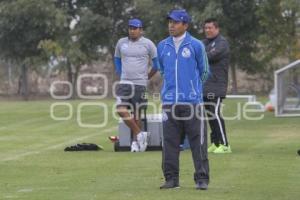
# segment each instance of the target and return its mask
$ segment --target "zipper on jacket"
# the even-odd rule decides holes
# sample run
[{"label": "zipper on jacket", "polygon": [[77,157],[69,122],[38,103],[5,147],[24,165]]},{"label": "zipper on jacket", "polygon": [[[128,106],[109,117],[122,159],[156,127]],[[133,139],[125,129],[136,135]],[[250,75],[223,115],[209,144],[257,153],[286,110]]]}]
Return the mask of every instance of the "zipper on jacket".
[{"label": "zipper on jacket", "polygon": [[176,78],[175,83],[175,85],[176,89],[175,87],[176,92],[175,93],[176,97],[175,95],[175,101],[177,104],[178,100],[178,72],[177,74],[178,68],[178,53],[176,53],[175,69],[175,80]]},{"label": "zipper on jacket", "polygon": [[175,80],[176,78],[175,83],[175,102],[178,103],[178,52],[179,52],[181,51],[179,50],[188,44],[190,43],[183,43],[185,44],[181,44],[178,50],[178,51],[177,53],[175,47],[173,45],[169,44],[172,48],[173,47],[176,53],[175,68]]}]

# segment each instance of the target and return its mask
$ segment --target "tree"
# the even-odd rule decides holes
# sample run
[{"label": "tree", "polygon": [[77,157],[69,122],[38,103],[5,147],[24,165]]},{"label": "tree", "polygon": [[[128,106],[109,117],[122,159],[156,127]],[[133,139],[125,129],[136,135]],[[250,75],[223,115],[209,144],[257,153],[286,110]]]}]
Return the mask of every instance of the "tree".
[{"label": "tree", "polygon": [[[204,37],[201,35],[202,27],[202,23],[206,16],[202,15],[203,11],[210,1],[205,0],[201,1],[195,0],[188,1],[182,0],[158,0],[150,1],[144,0],[140,0],[136,2],[136,9],[138,14],[142,19],[145,23],[145,30],[147,37],[151,38],[155,43],[157,43],[164,38],[168,36],[167,20],[166,19],[168,13],[173,9],[186,9],[189,13],[192,19],[192,21],[189,27],[189,32],[194,36],[200,39]],[[153,9],[153,7],[157,7],[155,6],[159,5],[159,9]],[[147,12],[147,15],[143,14]],[[151,10],[151,12],[147,11]]]},{"label": "tree", "polygon": [[59,28],[61,23],[63,24],[63,18],[61,13],[56,9],[51,0],[14,0],[10,1],[4,1],[0,2],[0,31],[0,50],[1,48],[0,57],[6,60],[11,60],[21,66],[21,74],[19,82],[19,90],[21,95],[27,100],[29,94],[28,87],[27,73],[29,66],[34,64],[35,59],[41,55],[42,51],[38,47],[41,40],[54,38],[56,33]]},{"label": "tree", "polygon": [[62,34],[54,40],[46,40],[41,43],[41,48],[44,49],[47,57],[53,57],[59,61],[60,61],[59,67],[60,71],[67,71],[68,80],[72,85],[74,91],[72,96],[74,99],[77,95],[77,80],[81,67],[86,64],[89,65],[93,61],[98,59],[101,54],[100,49],[101,49],[99,33],[107,26],[107,20],[102,18],[102,17],[93,13],[87,8],[83,6],[79,6],[78,1],[68,0],[57,0],[56,3],[57,8],[62,10],[65,14],[67,20],[66,21],[67,26],[64,27],[64,34]]},{"label": "tree", "polygon": [[[113,0],[115,1],[107,0],[78,0],[78,4],[82,7],[86,7],[95,15],[97,15],[103,19],[107,24],[101,28],[96,34],[99,41],[99,45],[108,49],[109,56],[110,55],[112,59],[114,55],[115,46],[118,40],[119,39],[128,35],[128,20],[131,18],[137,17],[136,4],[134,0]],[[116,73],[112,73],[112,79],[115,80],[114,74]]]},{"label": "tree", "polygon": [[286,33],[285,26],[285,20],[282,14],[283,14],[282,8],[280,4],[281,4],[281,0],[274,0],[272,1],[266,0],[259,3],[259,9],[257,10],[257,14],[259,19],[259,23],[261,28],[261,34],[259,38],[261,58],[263,60],[269,61],[283,52],[286,45],[285,42],[286,38],[285,37]]},{"label": "tree", "polygon": [[[65,34],[60,38],[54,41],[46,41],[43,46],[46,51],[51,54],[51,52],[56,52],[54,56],[59,57],[65,57],[69,80],[72,84],[74,89],[73,91],[76,91],[76,85],[78,74],[82,65],[89,64],[97,59],[102,55],[114,57],[114,50],[117,40],[127,34],[127,20],[134,15],[131,14],[134,10],[133,0],[116,1],[102,0],[57,0],[56,3],[57,7],[63,10],[67,15],[68,23],[70,26],[65,29]],[[112,77],[110,78],[114,80],[114,73],[110,73]]]},{"label": "tree", "polygon": [[260,32],[260,28],[256,12],[258,8],[256,1],[240,0],[225,0],[221,2],[222,10],[223,15],[220,21],[223,26],[223,30],[229,41],[231,50],[231,57],[230,64],[232,76],[232,92],[237,94],[237,86],[236,69],[239,68],[249,73],[255,73],[258,69],[262,67],[256,56],[258,49],[257,43]]},{"label": "tree", "polygon": [[[275,71],[278,67],[278,63],[273,61],[277,58],[288,58],[287,64],[297,59],[297,55],[300,51],[300,46],[298,37],[297,32],[297,14],[299,11],[300,6],[298,0],[264,0],[259,2],[259,8],[257,11],[257,15],[259,19],[259,23],[261,28],[259,39],[259,51],[257,55],[260,60],[260,62],[264,64],[263,73],[259,74],[264,80],[268,80],[269,84],[269,89],[273,88],[273,74],[267,73],[270,71]],[[282,60],[279,66],[282,66]]]},{"label": "tree", "polygon": [[298,0],[287,0],[283,1],[284,0],[281,1],[282,11],[282,15],[284,19],[285,31],[285,36],[287,47],[286,51],[289,62],[296,60],[300,51],[299,35],[297,33],[297,24],[299,19],[300,7],[300,1]]}]

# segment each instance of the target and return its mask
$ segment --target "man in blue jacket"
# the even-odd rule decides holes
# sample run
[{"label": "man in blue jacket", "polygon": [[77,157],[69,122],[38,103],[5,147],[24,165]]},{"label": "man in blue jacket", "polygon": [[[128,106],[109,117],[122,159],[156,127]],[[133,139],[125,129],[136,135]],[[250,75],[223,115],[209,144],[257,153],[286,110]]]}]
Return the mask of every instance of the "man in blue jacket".
[{"label": "man in blue jacket", "polygon": [[163,151],[162,160],[165,182],[160,188],[162,189],[179,188],[179,158],[181,133],[187,133],[191,149],[195,168],[194,179],[196,185],[196,189],[206,190],[209,182],[209,165],[207,155],[207,133],[204,117],[203,101],[202,92],[203,82],[207,79],[209,71],[208,63],[204,45],[198,40],[193,37],[187,32],[188,24],[190,20],[188,13],[184,10],[174,10],[169,13],[168,18],[169,37],[161,41],[158,46],[158,57],[160,65],[160,70],[164,80],[161,96],[163,104]]}]

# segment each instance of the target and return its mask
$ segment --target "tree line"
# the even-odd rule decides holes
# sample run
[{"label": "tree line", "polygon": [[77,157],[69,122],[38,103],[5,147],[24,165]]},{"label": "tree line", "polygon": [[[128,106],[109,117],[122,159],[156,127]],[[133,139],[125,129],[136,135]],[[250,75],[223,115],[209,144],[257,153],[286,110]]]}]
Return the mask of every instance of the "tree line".
[{"label": "tree line", "polygon": [[9,0],[0,0],[0,59],[20,67],[20,93],[26,98],[28,94],[28,85],[27,74],[29,68],[38,68],[52,60],[57,61],[59,70],[66,71],[69,80],[76,88],[76,82],[81,66],[114,54],[114,48],[118,39],[127,35],[127,23],[130,18],[137,17],[143,20],[145,35],[156,43],[168,35],[166,16],[171,9],[178,8],[185,8],[193,18],[189,30],[194,36],[200,39],[204,38],[202,27],[204,20],[211,17],[217,18],[220,23],[222,32],[229,41],[231,48],[231,64],[230,62],[233,92],[237,92],[237,85],[236,70],[239,69],[251,74],[259,73],[264,78],[270,78],[273,74],[275,58],[285,58],[290,62],[300,57],[300,41],[299,37],[300,11],[300,0],[224,0],[220,1],[216,0]]}]

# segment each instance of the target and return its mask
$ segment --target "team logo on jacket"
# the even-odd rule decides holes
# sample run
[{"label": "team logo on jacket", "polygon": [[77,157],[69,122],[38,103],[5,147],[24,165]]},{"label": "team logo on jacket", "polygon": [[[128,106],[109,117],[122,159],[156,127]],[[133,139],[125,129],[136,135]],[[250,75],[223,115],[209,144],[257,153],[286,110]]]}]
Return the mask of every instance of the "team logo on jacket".
[{"label": "team logo on jacket", "polygon": [[184,48],[182,51],[182,56],[186,58],[189,58],[191,56],[191,52],[188,48]]}]

